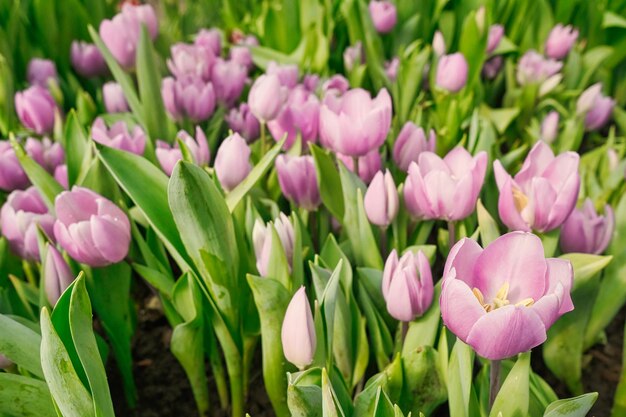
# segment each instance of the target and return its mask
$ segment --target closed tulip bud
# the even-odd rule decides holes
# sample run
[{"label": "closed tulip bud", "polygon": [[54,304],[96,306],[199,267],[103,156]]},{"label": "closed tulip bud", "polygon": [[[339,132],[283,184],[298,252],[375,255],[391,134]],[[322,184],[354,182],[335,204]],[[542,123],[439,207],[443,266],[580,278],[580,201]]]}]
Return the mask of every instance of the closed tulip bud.
[{"label": "closed tulip bud", "polygon": [[52,142],[49,138],[45,137],[41,140],[33,138],[27,138],[24,148],[28,155],[40,165],[48,172],[53,174],[58,165],[64,164],[65,158],[64,150],[59,142]]},{"label": "closed tulip bud", "polygon": [[614,148],[611,148],[607,149],[607,159],[610,172],[611,171],[613,171],[617,169],[619,165],[620,161],[619,156],[617,152]]},{"label": "closed tulip bud", "polygon": [[0,142],[0,189],[7,191],[12,191],[18,189],[23,189],[30,185],[30,180],[22,168],[18,160],[14,150],[10,142],[6,140]]},{"label": "closed tulip bud", "polygon": [[478,197],[484,181],[487,161],[487,155],[483,150],[473,157],[462,146],[457,146],[442,159],[434,153],[428,152],[421,153],[417,162],[412,162],[409,169],[404,191],[405,202],[408,210],[413,216],[423,219],[440,219],[450,221],[457,221],[466,218],[474,211]]},{"label": "closed tulip bud", "polygon": [[322,86],[324,96],[329,95],[339,96],[345,94],[349,89],[349,81],[343,76],[337,73],[327,80]]},{"label": "closed tulip bud", "polygon": [[541,140],[549,144],[555,140],[558,135],[559,113],[555,111],[550,111],[545,117],[541,125],[541,129],[540,136]]},{"label": "closed tulip bud", "polygon": [[226,117],[225,117],[230,129],[244,137],[248,143],[251,143],[259,137],[260,131],[260,124],[256,117],[252,113],[247,103],[241,103],[239,108],[232,108]]},{"label": "closed tulip bud", "polygon": [[199,122],[207,120],[213,113],[216,103],[216,98],[212,84],[204,82],[201,78],[188,76],[178,79],[174,79],[170,77],[163,78],[161,91],[165,107],[171,117],[177,121],[181,121],[186,117],[195,122]]},{"label": "closed tulip bud", "polygon": [[437,87],[450,92],[455,93],[461,90],[466,85],[469,67],[463,54],[457,52],[457,53],[442,56],[438,63],[436,77],[436,83]]},{"label": "closed tulip bud", "polygon": [[32,58],[29,63],[27,70],[27,76],[28,82],[32,85],[37,85],[46,89],[50,80],[58,82],[58,76],[55,64],[51,60],[36,58]]},{"label": "closed tulip bud", "polygon": [[273,61],[268,64],[266,73],[269,75],[276,75],[279,80],[281,85],[289,89],[293,88],[297,85],[299,76],[298,67],[297,65],[279,65]]},{"label": "closed tulip bud", "polygon": [[281,331],[281,336],[283,351],[286,359],[301,370],[312,363],[316,348],[316,340],[315,325],[309,303],[306,296],[305,287],[301,287],[294,295],[287,308]]},{"label": "closed tulip bud", "polygon": [[316,91],[320,81],[320,77],[316,74],[308,74],[304,76],[302,84],[305,89],[310,92],[313,93]]},{"label": "closed tulip bud", "polygon": [[257,220],[253,228],[253,243],[255,254],[257,260],[256,264],[259,274],[264,277],[268,276],[269,263],[270,263],[272,244],[272,227],[276,231],[290,268],[291,268],[293,261],[294,242],[295,238],[293,227],[289,219],[284,213],[280,213],[279,217],[276,218],[273,224],[269,223],[266,226],[261,220]]},{"label": "closed tulip bud", "polygon": [[218,58],[212,69],[212,74],[211,78],[215,91],[216,98],[221,102],[230,105],[239,98],[244,88],[247,77],[247,69],[243,66],[233,60],[227,61]]},{"label": "closed tulip bud", "polygon": [[38,134],[44,134],[51,133],[54,127],[57,108],[55,101],[48,90],[37,85],[33,85],[27,89],[15,94],[15,106],[16,112],[21,122],[24,126]]},{"label": "closed tulip bud", "polygon": [[91,135],[93,140],[103,145],[133,153],[139,155],[143,155],[146,143],[146,135],[139,125],[135,125],[131,134],[125,121],[118,121],[108,128],[102,118],[98,117],[92,126]]},{"label": "closed tulip bud", "polygon": [[276,118],[280,112],[284,103],[287,98],[288,92],[286,88],[282,86],[280,81],[277,75],[265,74],[257,78],[250,90],[248,97],[248,104],[255,117],[261,122],[265,123]]},{"label": "closed tulip bud", "polygon": [[[196,127],[196,135],[195,139],[184,130],[178,131],[177,138],[181,140],[191,155],[194,163],[200,166],[207,166],[210,160],[210,152],[205,134],[200,127]],[[158,140],[155,152],[157,159],[165,173],[170,176],[177,162],[183,158],[182,152],[177,141],[173,146],[165,142]]]},{"label": "closed tulip bud", "polygon": [[559,60],[565,58],[578,38],[579,32],[570,25],[564,26],[561,24],[557,24],[551,31],[545,45],[545,53],[550,58]]},{"label": "closed tulip bud", "polygon": [[299,133],[304,146],[307,142],[315,143],[317,140],[319,121],[319,112],[320,106],[319,99],[312,93],[300,85],[290,91],[288,98],[282,110],[274,120],[268,122],[268,129],[276,141],[280,140],[287,134],[284,149],[289,149],[294,143]]},{"label": "closed tulip bud", "polygon": [[420,154],[427,151],[431,152],[435,152],[436,142],[436,136],[434,130],[431,129],[427,139],[425,132],[421,127],[417,127],[413,122],[407,121],[399,133],[393,148],[393,159],[396,164],[401,170],[407,172],[411,162],[417,162]]},{"label": "closed tulip bud", "polygon": [[221,55],[221,44],[222,40],[220,31],[216,29],[201,29],[195,37],[194,44],[204,47],[216,57]]},{"label": "closed tulip bud", "polygon": [[358,88],[350,90],[340,97],[327,95],[321,107],[319,129],[323,144],[336,152],[352,157],[364,156],[382,146],[389,131],[391,124],[392,103],[388,91],[383,88],[373,100],[366,90]]},{"label": "closed tulip bud", "polygon": [[43,200],[35,187],[31,187],[23,191],[19,190],[14,191],[8,196],[7,200],[0,211],[0,226],[2,230],[2,234],[7,240],[12,251],[24,259],[33,261],[40,259],[37,235],[37,227],[39,226],[49,237],[53,238],[52,234],[53,230],[54,218],[49,212]]},{"label": "closed tulip bud", "polygon": [[503,60],[502,56],[494,56],[486,61],[483,65],[482,72],[483,77],[489,80],[494,79],[499,73],[503,65],[504,60]]},{"label": "closed tulip bud", "polygon": [[55,210],[58,218],[54,224],[54,236],[61,247],[75,260],[93,267],[101,267],[122,261],[128,253],[131,240],[130,223],[125,213],[111,201],[88,189],[74,186],[71,191],[64,191],[55,198]]},{"label": "closed tulip bud", "polygon": [[[372,180],[378,171],[380,171],[382,166],[382,160],[379,152],[375,149],[364,156],[358,158],[358,175],[365,184],[369,184]],[[342,161],[350,171],[354,172],[354,158],[342,154],[336,153],[338,160]]]},{"label": "closed tulip bud", "polygon": [[573,270],[569,261],[555,258],[545,258],[541,240],[533,234],[521,232],[512,232],[499,237],[483,249],[474,240],[467,238],[460,240],[451,250],[445,265],[440,303],[443,322],[450,331],[470,346],[482,357],[492,360],[499,360],[511,357],[534,348],[546,340],[546,332],[559,317],[574,308],[570,295],[573,278]]},{"label": "closed tulip bud", "polygon": [[233,189],[247,177],[252,168],[250,157],[251,151],[246,142],[237,132],[224,139],[217,152],[214,166],[216,174],[222,186],[227,192]]},{"label": "closed tulip bud", "polygon": [[504,29],[502,25],[496,24],[490,27],[487,44],[487,55],[492,54],[496,50],[499,45],[504,34]]},{"label": "closed tulip bud", "polygon": [[434,51],[437,56],[441,56],[445,54],[446,51],[446,47],[445,40],[442,33],[440,31],[436,31],[433,38],[432,46]]},{"label": "closed tulip bud", "polygon": [[121,85],[115,82],[108,82],[103,85],[103,97],[106,110],[109,113],[121,113],[129,111],[129,107],[123,92]]},{"label": "closed tulip bud", "polygon": [[546,59],[540,54],[533,50],[529,50],[523,55],[518,64],[517,73],[517,80],[520,85],[535,84],[539,84],[545,81],[550,77],[558,73],[561,69],[563,65],[562,63],[551,59]]},{"label": "closed tulip bud", "polygon": [[399,57],[395,57],[389,61],[385,62],[384,66],[385,68],[385,73],[389,79],[390,81],[395,82],[397,78],[400,62],[398,58]]},{"label": "closed tulip bud", "polygon": [[199,78],[206,82],[211,81],[211,70],[214,64],[216,58],[212,53],[208,53],[206,48],[198,45],[182,43],[176,43],[171,48],[171,58],[167,60],[167,65],[172,74],[177,78],[182,78],[187,76]]},{"label": "closed tulip bud", "polygon": [[314,163],[313,157],[309,156],[304,156],[294,157],[286,155],[279,155],[276,160],[276,169],[281,190],[285,197],[298,206],[309,211],[316,210],[321,203],[317,175]]},{"label": "closed tulip bud", "polygon": [[398,192],[393,179],[388,169],[384,174],[381,170],[375,175],[365,194],[364,200],[365,212],[370,222],[378,226],[383,227],[388,227],[398,214],[399,206],[399,201]]},{"label": "closed tulip bud", "polygon": [[615,218],[613,210],[610,205],[605,205],[604,212],[604,216],[598,214],[591,199],[587,198],[584,203],[582,209],[574,209],[562,226],[560,237],[560,247],[564,253],[570,253],[575,252],[579,253],[600,254],[608,247],[615,229]]},{"label": "closed tulip bud", "polygon": [[425,313],[432,303],[434,292],[433,281],[429,261],[421,250],[415,253],[408,250],[399,260],[395,248],[386,261],[383,273],[382,290],[389,314],[399,321],[409,322]]},{"label": "closed tulip bud", "polygon": [[609,97],[604,96],[602,93],[602,87],[601,83],[596,83],[588,88],[582,93],[577,102],[577,115],[585,115],[585,127],[587,131],[597,130],[603,127],[611,117],[615,101]]},{"label": "closed tulip bud", "polygon": [[73,281],[75,277],[71,271],[67,263],[59,251],[52,245],[48,245],[46,257],[43,263],[43,276],[46,295],[50,304],[54,307],[60,297]]},{"label": "closed tulip bud", "polygon": [[350,71],[356,67],[361,65],[365,63],[365,55],[363,50],[362,43],[359,41],[352,46],[347,47],[344,52],[343,55],[344,66],[347,71]]},{"label": "closed tulip bud", "polygon": [[90,44],[82,41],[73,41],[71,47],[71,59],[72,65],[76,72],[83,76],[88,78],[97,76],[104,75],[108,72],[108,67],[99,49],[94,44]]},{"label": "closed tulip bud", "polygon": [[254,64],[250,50],[247,46],[232,46],[229,52],[229,56],[230,60],[244,67],[248,71],[254,68]]},{"label": "closed tulip bud", "polygon": [[379,1],[370,1],[369,6],[369,13],[375,28],[378,32],[383,34],[391,32],[397,23],[397,11],[395,6],[391,1],[385,0]]},{"label": "closed tulip bud", "polygon": [[54,172],[54,177],[57,182],[61,185],[62,185],[64,189],[69,189],[68,185],[69,183],[67,166],[66,164],[62,164],[62,165],[57,166]]},{"label": "closed tulip bud", "polygon": [[494,172],[497,185],[500,191],[498,207],[501,221],[512,230],[548,232],[557,228],[565,221],[575,207],[580,187],[580,177],[578,172],[579,156],[576,152],[565,152],[555,157],[550,147],[540,140],[534,146],[529,153],[520,171],[512,178],[505,170],[499,160],[494,162]]}]

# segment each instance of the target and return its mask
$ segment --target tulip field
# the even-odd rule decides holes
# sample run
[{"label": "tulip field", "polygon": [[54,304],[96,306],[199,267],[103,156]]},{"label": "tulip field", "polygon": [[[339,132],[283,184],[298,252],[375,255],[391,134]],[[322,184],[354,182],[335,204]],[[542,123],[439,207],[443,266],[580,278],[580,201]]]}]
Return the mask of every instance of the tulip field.
[{"label": "tulip field", "polygon": [[0,0],[0,417],[626,417],[626,5],[623,0]]}]

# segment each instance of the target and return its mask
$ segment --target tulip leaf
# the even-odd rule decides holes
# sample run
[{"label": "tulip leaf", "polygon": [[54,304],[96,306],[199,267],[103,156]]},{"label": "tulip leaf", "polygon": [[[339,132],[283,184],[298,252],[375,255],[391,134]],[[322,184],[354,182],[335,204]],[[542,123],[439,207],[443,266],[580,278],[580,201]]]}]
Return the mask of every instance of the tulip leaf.
[{"label": "tulip leaf", "polygon": [[95,417],[92,398],[76,373],[66,349],[54,328],[47,308],[43,308],[41,312],[41,328],[42,332],[41,351],[41,362],[46,382],[56,406],[64,417]]},{"label": "tulip leaf", "polygon": [[288,378],[289,384],[287,393],[289,409],[293,417],[323,417],[322,410],[321,368],[311,368],[305,371],[296,373],[288,373]]},{"label": "tulip leaf", "polygon": [[402,360],[404,375],[404,382],[401,402],[402,408],[411,411],[412,415],[419,415],[419,412],[429,415],[441,404],[447,399],[447,392],[445,383],[437,362],[438,357],[435,349],[431,346],[422,346],[403,353]]},{"label": "tulip leaf", "polygon": [[559,400],[552,403],[545,409],[544,417],[585,417],[591,409],[598,397],[598,393],[593,392],[581,395],[577,397]]},{"label": "tulip leaf", "polygon": [[324,204],[336,219],[343,222],[344,214],[344,201],[340,175],[332,158],[328,152],[313,144],[309,144],[314,159],[316,168],[318,185],[321,198]]},{"label": "tulip leaf", "polygon": [[234,188],[226,197],[226,203],[229,211],[233,212],[243,198],[254,186],[259,180],[268,170],[272,165],[276,157],[280,152],[286,139],[284,138],[275,144],[254,167],[245,179]]},{"label": "tulip leaf", "polygon": [[389,356],[393,349],[393,341],[388,327],[369,295],[362,282],[357,282],[357,296],[364,315],[367,320],[368,333],[370,337],[370,344],[379,369],[381,370],[385,368],[389,362]]},{"label": "tulip leaf", "polygon": [[0,353],[12,361],[30,372],[34,375],[39,377],[43,377],[43,373],[39,356],[39,347],[41,343],[41,336],[31,329],[7,316],[0,313]]},{"label": "tulip leaf", "polygon": [[171,297],[174,284],[174,281],[172,277],[163,273],[159,271],[146,266],[135,263],[131,265],[135,271],[145,280],[151,285],[158,291],[168,297]]},{"label": "tulip leaf", "polygon": [[271,239],[271,246],[267,268],[267,276],[275,279],[282,284],[285,289],[290,292],[296,289],[292,287],[289,263],[285,254],[285,250],[274,225],[272,224],[270,228],[270,236],[267,237]]},{"label": "tulip leaf", "polygon": [[477,214],[481,241],[484,248],[500,236],[500,234],[497,223],[483,205],[480,198],[477,203]]},{"label": "tulip leaf", "polygon": [[447,369],[448,393],[448,398],[450,417],[470,417],[470,405],[472,393],[473,350],[459,339],[457,339],[452,350],[451,355]]},{"label": "tulip leaf", "polygon": [[76,113],[73,109],[68,115],[65,123],[64,140],[64,148],[66,152],[66,160],[68,176],[68,188],[71,188],[75,183],[80,183],[80,179],[85,176],[89,167],[91,158],[91,146],[79,121]]},{"label": "tulip leaf", "polygon": [[529,388],[530,356],[530,351],[519,355],[518,359],[502,385],[492,407],[489,417],[496,417],[500,414],[504,416],[517,417],[525,417],[528,415],[529,403]]},{"label": "tulip leaf", "polygon": [[345,414],[340,404],[331,382],[327,373],[326,368],[322,368],[322,405],[323,417],[345,417]]},{"label": "tulip leaf", "polygon": [[391,400],[395,402],[399,400],[403,384],[403,373],[402,362],[399,355],[396,355],[393,361],[389,363],[385,369],[379,373],[371,377],[367,382],[364,389],[357,395],[355,400],[354,417],[364,417],[373,415],[376,406],[379,390],[390,393]]},{"label": "tulip leaf", "polygon": [[34,378],[10,373],[0,373],[0,409],[0,414],[4,415],[26,417],[55,417],[56,415],[49,390],[45,382]]},{"label": "tulip leaf", "polygon": [[394,417],[395,415],[394,407],[386,393],[382,389],[381,387],[377,387],[376,396],[374,402],[374,408],[372,416],[377,417]]},{"label": "tulip leaf", "polygon": [[439,296],[441,292],[441,280],[434,286],[433,302],[427,311],[420,317],[410,322],[403,345],[402,352],[403,357],[409,355],[413,351],[428,346],[434,346],[435,340],[439,329],[440,315]]}]

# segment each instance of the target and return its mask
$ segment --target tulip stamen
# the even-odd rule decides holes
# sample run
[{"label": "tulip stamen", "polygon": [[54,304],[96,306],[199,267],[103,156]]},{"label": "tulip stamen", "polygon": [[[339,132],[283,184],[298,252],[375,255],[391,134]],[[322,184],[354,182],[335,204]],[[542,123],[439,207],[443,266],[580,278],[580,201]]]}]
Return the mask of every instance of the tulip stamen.
[{"label": "tulip stamen", "polygon": [[516,187],[512,187],[512,191],[514,203],[516,208],[518,212],[522,212],[522,211],[528,204],[529,199],[528,198],[520,189]]},{"label": "tulip stamen", "polygon": [[520,306],[529,307],[533,305],[534,303],[534,299],[529,297],[522,300],[515,304],[515,306]]},{"label": "tulip stamen", "polygon": [[[491,303],[486,303],[485,298],[481,290],[477,288],[473,288],[472,292],[486,312],[489,312],[494,310],[511,304],[510,300],[508,300],[508,294],[510,287],[509,283],[505,282],[500,288],[494,297]],[[516,303],[515,306],[521,306],[530,307],[535,303],[534,299],[529,297],[522,300]]]}]

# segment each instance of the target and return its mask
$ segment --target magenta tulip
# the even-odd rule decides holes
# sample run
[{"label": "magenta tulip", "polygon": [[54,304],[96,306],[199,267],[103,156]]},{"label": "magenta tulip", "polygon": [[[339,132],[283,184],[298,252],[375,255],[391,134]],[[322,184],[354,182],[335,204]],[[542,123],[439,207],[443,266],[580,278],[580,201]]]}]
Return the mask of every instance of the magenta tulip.
[{"label": "magenta tulip", "polygon": [[481,72],[484,78],[490,80],[494,79],[500,72],[503,65],[504,61],[502,56],[494,56],[486,61],[483,65],[482,71]]},{"label": "magenta tulip", "polygon": [[73,68],[81,75],[88,78],[107,74],[108,68],[106,63],[99,49],[94,44],[90,44],[82,41],[73,41],[71,47],[71,60]]},{"label": "magenta tulip", "polygon": [[588,88],[582,93],[577,102],[577,114],[585,117],[585,127],[587,131],[591,131],[600,129],[607,123],[611,116],[616,102],[611,98],[607,97],[602,94],[602,83],[596,83]]},{"label": "magenta tulip", "polygon": [[269,75],[276,75],[279,80],[281,85],[290,89],[294,88],[298,84],[299,73],[297,65],[279,65],[273,61],[269,63],[266,72]]},{"label": "magenta tulip", "polygon": [[393,159],[397,166],[403,171],[408,171],[411,162],[417,162],[420,154],[426,151],[435,152],[436,140],[435,132],[431,128],[427,139],[424,131],[421,127],[417,127],[413,122],[407,121],[399,133],[393,148]]},{"label": "magenta tulip", "polygon": [[281,190],[285,197],[298,206],[310,211],[316,210],[321,203],[317,175],[314,163],[313,157],[309,156],[297,156],[279,155],[276,159],[275,165]]},{"label": "magenta tulip", "polygon": [[250,90],[248,97],[248,104],[252,112],[257,119],[263,123],[266,123],[276,118],[280,112],[284,103],[288,96],[288,91],[286,87],[282,86],[280,81],[277,75],[265,74],[257,78]]},{"label": "magenta tulip", "polygon": [[316,340],[315,325],[309,303],[306,296],[305,287],[301,287],[294,295],[287,308],[282,326],[281,337],[283,351],[286,359],[295,365],[301,370],[312,363],[316,348]]},{"label": "magenta tulip", "polygon": [[230,106],[240,97],[245,85],[247,77],[247,69],[243,66],[233,60],[227,61],[218,58],[213,66],[211,78],[215,91],[216,98],[221,102]]},{"label": "magenta tulip", "polygon": [[579,32],[570,25],[564,26],[561,24],[557,24],[551,31],[545,45],[545,53],[550,58],[559,60],[565,58],[578,38]]},{"label": "magenta tulip", "polygon": [[499,45],[504,34],[504,26],[497,24],[490,26],[487,44],[487,55],[492,54],[496,50]]},{"label": "magenta tulip", "polygon": [[146,135],[139,125],[135,125],[131,134],[125,121],[118,121],[108,128],[102,118],[98,117],[92,125],[91,134],[93,140],[103,145],[133,153],[139,155],[143,155],[146,142]]},{"label": "magenta tulip", "polygon": [[52,245],[48,245],[45,259],[42,266],[43,270],[42,276],[44,281],[45,290],[48,301],[54,307],[60,297],[73,281],[75,277],[71,271],[67,263],[59,251]]},{"label": "magenta tulip", "polygon": [[27,76],[28,82],[32,85],[37,85],[46,89],[50,80],[58,82],[58,76],[55,64],[53,61],[46,59],[34,58],[29,61],[27,72]]},{"label": "magenta tulip", "polygon": [[241,103],[239,108],[233,108],[225,117],[226,120],[230,129],[244,137],[248,143],[251,143],[259,137],[260,131],[260,124],[256,117],[252,113],[247,103]]},{"label": "magenta tulip", "polygon": [[392,176],[388,170],[384,174],[381,170],[375,175],[366,192],[364,198],[364,205],[366,214],[370,222],[378,226],[383,227],[388,227],[398,214],[399,206],[399,201],[398,192]]},{"label": "magenta tulip", "polygon": [[375,28],[378,32],[383,34],[391,32],[397,23],[397,13],[396,6],[391,1],[385,0],[376,1],[372,0],[369,4],[369,13]]},{"label": "magenta tulip", "polygon": [[222,186],[227,192],[233,189],[247,177],[252,168],[250,157],[251,151],[245,140],[236,132],[225,139],[220,146],[217,152],[214,166],[216,174]]},{"label": "magenta tulip", "polygon": [[54,127],[57,108],[55,101],[49,92],[44,88],[37,85],[33,85],[27,89],[15,94],[15,106],[16,112],[21,122],[24,126],[38,134],[42,134],[51,133]]},{"label": "magenta tulip", "polygon": [[196,36],[194,40],[194,44],[206,48],[207,51],[216,57],[220,56],[222,47],[221,44],[222,41],[220,31],[216,29],[201,29]]},{"label": "magenta tulip", "polygon": [[129,106],[126,100],[122,87],[118,83],[114,82],[108,82],[104,84],[102,89],[103,93],[103,97],[106,110],[109,113],[121,113],[129,111]]},{"label": "magenta tulip", "polygon": [[7,191],[11,191],[19,189],[24,189],[30,185],[30,181],[20,164],[10,141],[4,140],[0,142],[0,189]]},{"label": "magenta tulip", "polygon": [[440,58],[438,63],[436,77],[436,83],[437,87],[450,92],[455,93],[461,90],[466,85],[469,67],[465,58],[462,53],[453,53],[455,54],[445,55]]},{"label": "magenta tulip", "polygon": [[253,243],[255,254],[257,260],[256,264],[259,274],[265,278],[268,274],[272,245],[272,227],[276,231],[284,251],[285,256],[291,268],[293,260],[294,242],[295,237],[293,227],[290,220],[282,211],[273,223],[264,224],[261,220],[257,220],[253,228]]},{"label": "magenta tulip", "polygon": [[171,73],[177,78],[183,78],[188,76],[201,79],[205,82],[211,81],[211,70],[214,64],[216,58],[213,54],[207,51],[207,48],[198,45],[182,43],[176,43],[171,48],[171,57],[167,61],[167,65]]},{"label": "magenta tulip", "polygon": [[551,59],[546,59],[540,54],[533,50],[529,50],[523,55],[518,64],[517,73],[517,80],[520,85],[535,84],[540,84],[559,72],[563,65],[562,63]]},{"label": "magenta tulip", "polygon": [[422,219],[441,219],[449,221],[456,221],[464,219],[474,211],[479,193],[482,187],[485,175],[487,162],[487,155],[483,150],[474,157],[462,147],[458,146],[451,151],[442,159],[433,152],[422,152],[418,158],[418,162],[411,162],[404,189],[404,196],[406,207],[414,217]]},{"label": "magenta tulip", "polygon": [[573,270],[569,261],[553,258],[545,259],[542,241],[533,234],[522,232],[513,232],[501,236],[483,249],[473,240],[466,238],[459,241],[451,250],[444,269],[442,290],[440,302],[443,321],[449,330],[475,350],[480,356],[492,360],[504,359],[532,349],[545,341],[547,330],[560,316],[574,308],[570,295],[573,278]]},{"label": "magenta tulip", "polygon": [[409,250],[399,259],[395,248],[389,256],[384,267],[382,285],[382,292],[390,315],[399,321],[408,322],[424,314],[432,303],[434,292],[433,279],[428,259],[421,250],[416,253]]},{"label": "magenta tulip", "polygon": [[161,91],[165,107],[169,114],[175,121],[182,121],[185,117],[194,122],[199,122],[207,120],[213,113],[216,103],[216,99],[214,89],[211,83],[204,82],[200,77],[185,76],[187,77],[175,79],[170,77],[163,78]]},{"label": "magenta tulip", "polygon": [[[382,164],[382,160],[378,150],[374,150],[364,156],[358,158],[358,175],[364,183],[369,184],[377,173],[381,170]],[[337,156],[338,160],[342,161],[350,171],[354,172],[354,158],[338,153]]]},{"label": "magenta tulip", "polygon": [[607,204],[604,209],[604,216],[598,214],[591,199],[587,198],[584,203],[582,209],[574,209],[561,228],[560,241],[560,247],[564,253],[577,252],[581,253],[600,254],[607,248],[612,238],[615,227],[615,218],[613,210],[611,206]]},{"label": "magenta tulip", "polygon": [[[206,136],[202,129],[198,126],[196,129],[196,135],[195,139],[184,130],[178,131],[177,138],[181,140],[191,155],[194,163],[200,166],[207,166],[210,160],[210,153]],[[178,161],[183,159],[182,152],[177,141],[173,146],[163,141],[158,140],[155,152],[158,160],[164,172],[170,177],[175,166]]]},{"label": "magenta tulip", "polygon": [[55,207],[57,219],[54,225],[54,234],[61,247],[75,260],[93,267],[101,267],[122,261],[128,253],[131,237],[129,219],[123,211],[109,200],[86,188],[74,186],[71,191],[64,191],[55,198]]},{"label": "magenta tulip", "polygon": [[288,98],[282,110],[276,118],[268,122],[268,129],[276,141],[280,140],[286,135],[285,149],[289,149],[294,143],[299,133],[304,146],[307,142],[315,143],[317,140],[319,121],[319,112],[320,106],[319,99],[312,93],[300,85],[290,91]]}]

